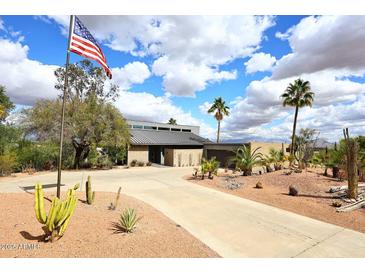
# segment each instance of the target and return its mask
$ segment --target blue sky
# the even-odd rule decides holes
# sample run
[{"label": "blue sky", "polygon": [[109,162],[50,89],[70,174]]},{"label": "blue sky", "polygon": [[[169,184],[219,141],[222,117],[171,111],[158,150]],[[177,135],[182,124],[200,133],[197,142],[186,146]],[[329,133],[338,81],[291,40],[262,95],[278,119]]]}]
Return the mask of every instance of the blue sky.
[{"label": "blue sky", "polygon": [[[298,77],[309,79],[316,94],[314,107],[301,110],[299,127],[312,127],[321,131],[321,136],[331,140],[337,138],[339,133],[332,134],[340,126],[353,124],[352,118],[356,117],[359,127],[354,128],[355,134],[363,134],[362,115],[356,110],[362,108],[365,61],[362,56],[364,36],[358,29],[365,25],[364,17],[344,16],[234,16],[206,17],[174,16],[79,16],[83,22],[99,41],[114,75],[113,81],[121,86],[120,99],[116,104],[125,117],[164,122],[170,117],[176,118],[178,123],[200,125],[202,135],[214,139],[216,122],[212,116],[206,114],[206,110],[215,97],[222,96],[231,108],[231,116],[224,119],[222,126],[223,139],[289,140],[293,111],[280,105],[280,94],[291,81]],[[68,16],[0,16],[0,47],[11,53],[1,59],[0,71],[8,71],[2,77],[0,84],[5,85],[10,96],[19,106],[32,105],[36,100],[55,97],[53,71],[65,62],[68,20]],[[71,62],[78,62],[82,58],[71,53]],[[339,115],[334,119],[328,119],[333,114]],[[344,113],[337,113],[335,106]],[[358,28],[353,27],[355,21]]]}]

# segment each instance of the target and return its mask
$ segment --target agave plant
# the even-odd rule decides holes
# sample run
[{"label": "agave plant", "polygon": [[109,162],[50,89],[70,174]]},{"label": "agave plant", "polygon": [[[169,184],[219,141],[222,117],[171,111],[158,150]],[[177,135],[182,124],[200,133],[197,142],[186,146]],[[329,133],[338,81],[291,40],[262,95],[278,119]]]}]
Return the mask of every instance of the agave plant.
[{"label": "agave plant", "polygon": [[128,233],[133,232],[133,231],[136,227],[137,222],[142,218],[137,216],[134,210],[135,209],[128,208],[126,209],[125,209],[121,215],[120,220],[120,227],[123,231]]},{"label": "agave plant", "polygon": [[262,164],[263,154],[257,151],[262,147],[259,147],[255,149],[255,150],[251,152],[251,150],[250,146],[243,145],[233,152],[236,154],[232,158],[231,156],[230,161],[236,164],[236,169],[240,169],[243,173],[243,176],[248,176],[252,174],[252,169],[255,165],[259,165]]}]

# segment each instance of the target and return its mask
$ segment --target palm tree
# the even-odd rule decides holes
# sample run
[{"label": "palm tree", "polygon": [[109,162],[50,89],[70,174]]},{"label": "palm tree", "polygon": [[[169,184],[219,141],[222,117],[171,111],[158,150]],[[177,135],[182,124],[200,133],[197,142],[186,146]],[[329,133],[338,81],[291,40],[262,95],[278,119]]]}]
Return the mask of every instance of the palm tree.
[{"label": "palm tree", "polygon": [[215,114],[214,115],[218,123],[217,138],[217,143],[219,143],[220,131],[220,123],[223,118],[224,115],[229,116],[229,108],[225,103],[221,97],[217,97],[219,98],[215,98],[214,102],[210,108],[209,107],[208,113],[212,113],[215,112]]},{"label": "palm tree", "polygon": [[170,118],[168,122],[168,124],[173,125],[177,125],[176,119]]},{"label": "palm tree", "polygon": [[243,173],[243,176],[247,176],[251,175],[252,171],[252,169],[255,165],[259,165],[262,163],[263,157],[262,153],[258,152],[257,152],[261,147],[256,148],[252,153],[251,150],[250,146],[243,145],[234,151],[233,151],[236,155],[230,158],[230,162],[234,162],[237,168],[241,169]]},{"label": "palm tree", "polygon": [[291,142],[290,153],[291,157],[293,157],[295,144],[295,135],[297,120],[298,112],[299,108],[307,106],[311,107],[314,99],[314,92],[311,91],[310,82],[308,81],[304,81],[300,78],[289,84],[285,91],[281,96],[283,100],[283,106],[290,106],[295,107],[295,112]]}]

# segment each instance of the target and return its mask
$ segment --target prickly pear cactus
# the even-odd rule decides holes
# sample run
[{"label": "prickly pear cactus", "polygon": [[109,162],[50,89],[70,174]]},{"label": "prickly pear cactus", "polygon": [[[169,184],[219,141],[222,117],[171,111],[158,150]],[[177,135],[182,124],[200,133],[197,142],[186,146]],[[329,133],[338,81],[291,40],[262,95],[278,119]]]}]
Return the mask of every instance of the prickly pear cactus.
[{"label": "prickly pear cactus", "polygon": [[89,175],[88,178],[86,182],[86,199],[88,204],[91,205],[93,203],[95,196],[95,192],[92,191],[91,182],[91,178]]}]

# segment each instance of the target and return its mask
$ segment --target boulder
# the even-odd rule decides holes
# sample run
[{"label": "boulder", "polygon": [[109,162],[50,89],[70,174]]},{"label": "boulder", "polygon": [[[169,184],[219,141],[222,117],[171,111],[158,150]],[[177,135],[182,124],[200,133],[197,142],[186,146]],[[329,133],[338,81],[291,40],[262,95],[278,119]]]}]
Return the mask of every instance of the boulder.
[{"label": "boulder", "polygon": [[263,186],[261,182],[257,182],[255,188],[260,189],[264,188],[263,187]]},{"label": "boulder", "polygon": [[299,191],[297,187],[293,185],[290,185],[289,188],[289,195],[294,196],[298,196]]}]

